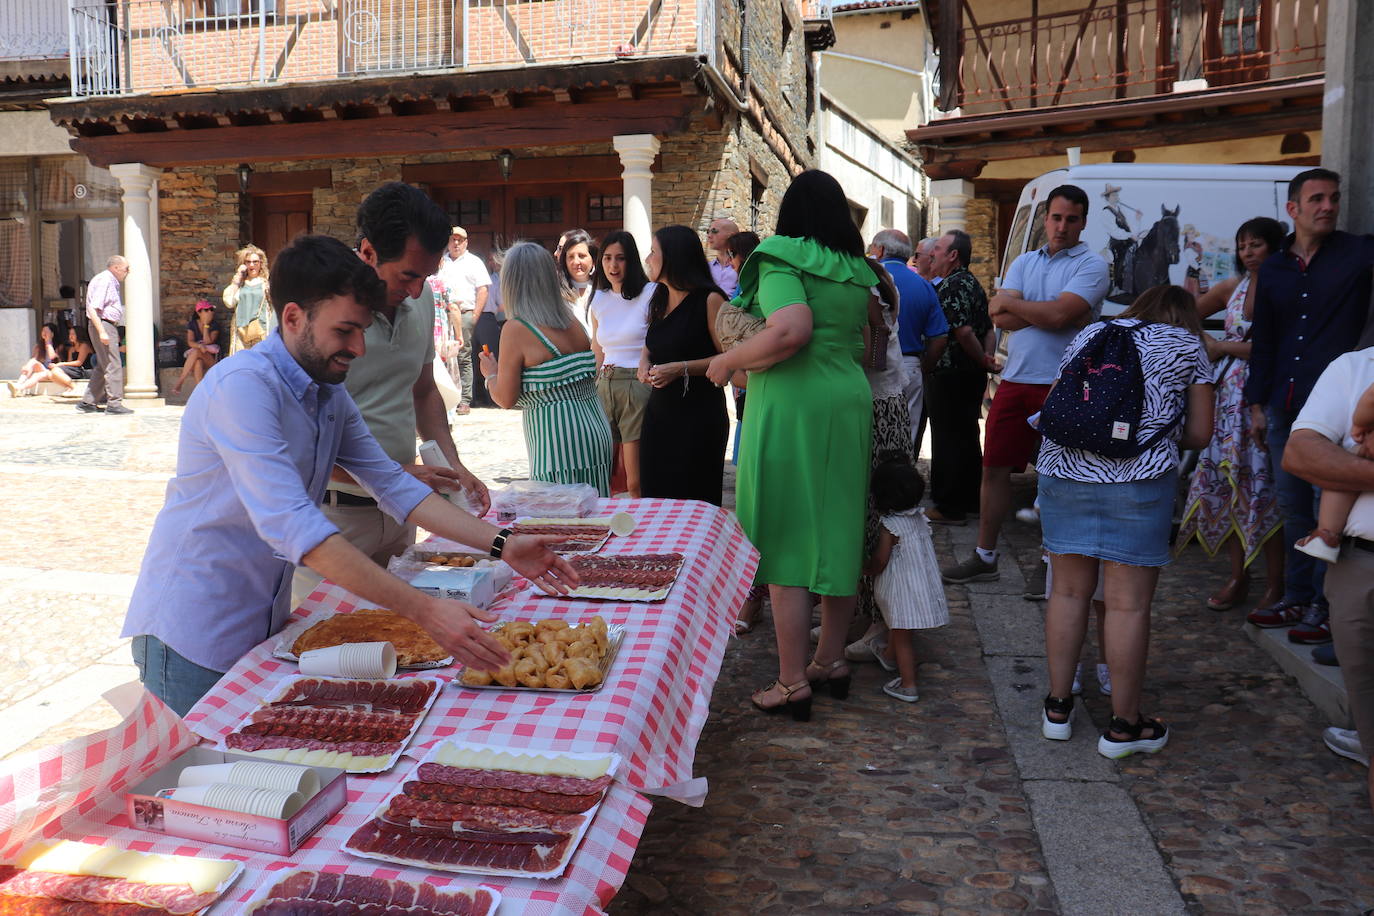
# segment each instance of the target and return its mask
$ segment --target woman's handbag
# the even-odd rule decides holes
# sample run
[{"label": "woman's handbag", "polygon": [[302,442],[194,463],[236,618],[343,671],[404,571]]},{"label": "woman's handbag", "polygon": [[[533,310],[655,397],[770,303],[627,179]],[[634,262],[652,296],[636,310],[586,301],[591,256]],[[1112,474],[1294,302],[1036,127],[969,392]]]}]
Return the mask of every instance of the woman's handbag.
[{"label": "woman's handbag", "polygon": [[766,322],[746,311],[727,302],[720,307],[715,324],[716,336],[726,351],[747,340],[766,326]]}]

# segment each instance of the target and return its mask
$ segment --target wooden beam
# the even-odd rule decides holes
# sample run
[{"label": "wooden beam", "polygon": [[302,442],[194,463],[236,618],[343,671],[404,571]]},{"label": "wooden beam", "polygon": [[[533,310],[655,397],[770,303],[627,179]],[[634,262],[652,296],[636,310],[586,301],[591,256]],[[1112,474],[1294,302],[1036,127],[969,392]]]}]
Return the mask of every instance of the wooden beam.
[{"label": "wooden beam", "polygon": [[500,109],[512,107],[512,99],[509,92],[503,90],[494,92],[490,96],[494,108]]},{"label": "wooden beam", "polygon": [[199,164],[303,160],[509,148],[603,142],[618,134],[639,133],[667,134],[685,130],[696,107],[691,98],[580,104],[576,118],[550,119],[546,111],[513,108],[374,119],[364,126],[344,120],[193,131],[170,131],[139,135],[127,134],[105,137],[80,137],[72,146],[102,168],[116,162],[137,162],[166,167]]},{"label": "wooden beam", "polygon": [[[528,158],[517,156],[513,163],[510,181],[522,184],[559,183],[576,180],[619,180],[622,175],[622,165],[617,154],[597,156],[535,157]],[[503,183],[498,164],[490,158],[457,162],[402,165],[401,177],[404,182],[436,186],[483,186]],[[652,165],[655,172],[661,168],[661,157]]]},{"label": "wooden beam", "polygon": [[[302,171],[280,172],[254,171],[250,186],[253,196],[310,192],[316,188],[332,188],[332,170],[326,168]],[[218,193],[238,193],[240,189],[237,174],[216,174],[216,189]]]}]

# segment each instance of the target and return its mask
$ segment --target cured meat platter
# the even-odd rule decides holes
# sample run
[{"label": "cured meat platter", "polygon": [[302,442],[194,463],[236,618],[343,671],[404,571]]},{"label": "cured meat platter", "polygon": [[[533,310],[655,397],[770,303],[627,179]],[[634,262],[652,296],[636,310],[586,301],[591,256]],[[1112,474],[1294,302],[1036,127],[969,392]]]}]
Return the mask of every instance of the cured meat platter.
[{"label": "cured meat platter", "polygon": [[521,750],[450,741],[436,745],[401,787],[401,791],[381,804],[370,819],[343,844],[344,850],[356,856],[442,871],[533,878],[561,877],[594,817],[621,761],[619,755]]},{"label": "cured meat platter", "polygon": [[220,742],[217,749],[306,765],[334,767],[354,774],[385,772],[396,763],[435,701],[444,681],[429,675],[387,680],[369,680],[296,676],[290,678]]},{"label": "cured meat platter", "polygon": [[246,916],[296,916],[303,913],[312,916],[489,916],[496,912],[502,898],[498,892],[489,888],[472,886],[440,889],[427,882],[417,884],[394,879],[386,879],[341,873],[293,870],[277,874],[275,882],[250,902]]},{"label": "cured meat platter", "polygon": [[595,674],[599,675],[592,686],[576,686],[582,681],[570,682],[570,686],[550,686],[546,676],[547,672],[531,672],[528,678],[519,668],[522,649],[535,640],[520,638],[519,630],[530,630],[531,624],[520,620],[496,625],[491,630],[512,653],[512,666],[505,683],[498,679],[503,672],[480,672],[463,669],[459,678],[454,681],[455,686],[479,690],[490,690],[571,694],[595,693],[602,688],[626,635],[626,627],[622,625],[606,625],[601,620],[601,627],[604,631],[605,647],[595,660]]},{"label": "cured meat platter", "polygon": [[547,596],[536,589],[532,593],[535,597],[580,598],[619,601],[654,602],[665,599],[670,593],[683,564],[684,556],[678,553],[657,554],[584,554],[571,557],[569,561],[580,578],[581,584],[564,596],[557,595]]},{"label": "cured meat platter", "polygon": [[525,518],[517,521],[512,527],[512,535],[556,535],[563,539],[546,545],[556,553],[563,555],[596,552],[606,543],[612,532],[612,520],[608,518]]},{"label": "cured meat platter", "polygon": [[[309,619],[295,621],[284,628],[279,634],[273,652],[274,657],[299,663],[299,655],[292,650],[299,639],[311,629],[340,617],[347,617],[351,615],[334,613],[326,615],[317,615]],[[407,645],[398,645],[393,641],[398,654],[397,668],[411,670],[427,670],[447,667],[453,664],[454,658],[450,655],[430,661],[410,661],[406,656]],[[391,641],[384,635],[368,635],[364,629],[360,630],[358,638],[350,638],[342,641],[353,642]],[[390,613],[372,609],[351,612],[362,615],[358,620],[364,620],[370,615]]]},{"label": "cured meat platter", "polygon": [[204,913],[242,873],[245,867],[239,862],[137,852],[115,847],[68,841],[41,843],[23,852],[15,865],[0,865],[0,914],[33,916],[153,916],[159,912],[182,915]]}]

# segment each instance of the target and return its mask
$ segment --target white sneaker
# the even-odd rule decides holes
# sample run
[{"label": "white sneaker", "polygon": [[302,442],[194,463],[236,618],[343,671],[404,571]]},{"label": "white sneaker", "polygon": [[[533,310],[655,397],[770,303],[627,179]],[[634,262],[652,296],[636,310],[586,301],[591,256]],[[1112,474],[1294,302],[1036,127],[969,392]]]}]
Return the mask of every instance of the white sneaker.
[{"label": "white sneaker", "polygon": [[1081,678],[1083,666],[1080,661],[1076,666],[1071,689],[1072,694],[1076,696],[1082,694],[1082,685]]},{"label": "white sneaker", "polygon": [[1068,716],[1064,722],[1056,722],[1050,719],[1042,706],[1042,736],[1047,739],[1061,741],[1071,740],[1072,734],[1072,720],[1076,706],[1071,708]]},{"label": "white sneaker", "polygon": [[1357,762],[1366,767],[1370,767],[1370,757],[1364,753],[1357,731],[1353,730],[1333,727],[1327,727],[1323,733],[1323,741],[1332,752],[1340,756]]},{"label": "white sneaker", "polygon": [[1112,693],[1112,686],[1110,672],[1108,666],[1104,663],[1098,663],[1096,666],[1096,676],[1099,687],[1100,694],[1104,696],[1110,696]]}]

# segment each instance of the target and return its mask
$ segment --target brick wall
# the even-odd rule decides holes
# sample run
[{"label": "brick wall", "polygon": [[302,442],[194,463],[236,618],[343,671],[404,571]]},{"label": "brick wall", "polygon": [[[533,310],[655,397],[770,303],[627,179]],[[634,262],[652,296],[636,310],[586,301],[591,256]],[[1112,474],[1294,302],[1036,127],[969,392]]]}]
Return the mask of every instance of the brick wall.
[{"label": "brick wall", "polygon": [[991,296],[994,290],[993,280],[999,273],[997,268],[998,256],[996,249],[997,227],[997,209],[995,200],[976,197],[968,201],[966,213],[966,230],[972,238],[972,260],[970,270]]}]

